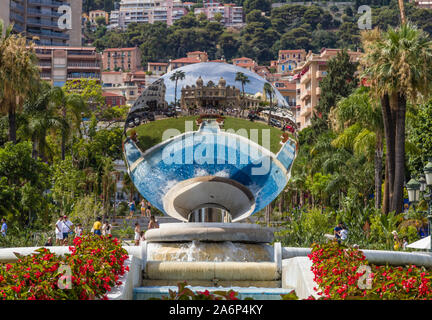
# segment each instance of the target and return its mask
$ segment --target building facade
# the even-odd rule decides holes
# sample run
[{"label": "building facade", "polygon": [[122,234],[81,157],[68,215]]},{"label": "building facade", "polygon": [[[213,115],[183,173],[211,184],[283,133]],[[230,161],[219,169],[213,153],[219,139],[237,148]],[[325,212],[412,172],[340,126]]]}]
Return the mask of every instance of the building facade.
[{"label": "building facade", "polygon": [[204,0],[203,4],[203,8],[195,8],[194,13],[197,15],[202,13],[205,14],[208,20],[215,20],[215,15],[220,13],[221,19],[221,23],[228,27],[240,27],[244,25],[244,17],[243,10],[242,6],[237,6],[231,3],[224,4],[211,0]]},{"label": "building facade", "polygon": [[105,99],[105,105],[109,107],[126,105],[126,98],[122,95],[109,92],[103,92],[102,94]]},{"label": "building facade", "polygon": [[[312,116],[321,96],[321,89],[319,85],[321,79],[327,75],[327,62],[343,50],[339,49],[331,49],[323,48],[319,54],[316,54],[309,52],[304,63],[295,70],[297,74],[295,78],[296,80],[296,89],[297,93],[296,102],[299,107],[298,117],[296,119],[300,130],[310,125]],[[361,52],[348,51],[351,61],[358,61],[361,55]]]},{"label": "building facade", "polygon": [[306,51],[303,49],[298,49],[296,50],[279,50],[278,59],[275,64],[276,72],[281,74],[288,73],[292,73],[301,63],[305,61],[306,55]]},{"label": "building facade", "polygon": [[96,25],[97,24],[96,22],[97,18],[102,17],[105,19],[105,23],[108,24],[109,24],[109,14],[106,12],[102,10],[93,10],[89,12],[88,18],[90,22],[92,25]]},{"label": "building facade", "polygon": [[111,93],[125,97],[125,104],[129,105],[133,105],[142,92],[145,86],[145,74],[146,73],[142,72],[138,74],[125,72],[106,71],[102,73],[102,89],[104,93]]},{"label": "building facade", "polygon": [[101,69],[102,65],[101,60],[101,55],[96,52],[96,48],[92,47],[68,47],[46,46],[37,46],[35,49],[38,60],[38,64],[41,74],[41,79],[51,82],[55,86],[63,86],[67,80],[75,80],[80,78],[101,80]]},{"label": "building facade", "polygon": [[[28,40],[33,40],[37,45],[50,46],[71,46],[80,47],[82,43],[81,16],[82,10],[82,0],[0,0],[0,17],[6,26],[12,23],[14,24],[13,31],[18,33],[22,33],[26,36]],[[71,15],[67,16],[67,11],[62,9],[69,7]]]},{"label": "building facade", "polygon": [[161,76],[166,73],[167,73],[168,69],[168,63],[156,62],[149,62],[148,64],[147,71],[151,72],[152,74],[152,75],[160,77]]},{"label": "building facade", "polygon": [[103,71],[124,71],[135,72],[138,70],[142,70],[141,59],[141,50],[137,47],[132,48],[113,48],[105,49],[102,56],[103,66]]},{"label": "building facade", "polygon": [[121,0],[119,10],[113,10],[110,15],[110,25],[115,27],[124,28],[131,23],[149,23],[162,22],[171,25],[177,20],[184,16],[188,11],[181,1],[177,0]]},{"label": "building facade", "polygon": [[240,67],[242,67],[247,69],[250,71],[254,72],[255,68],[256,67],[258,66],[256,62],[253,59],[245,57],[240,57],[242,58],[236,58],[231,61],[233,61],[233,65]]}]

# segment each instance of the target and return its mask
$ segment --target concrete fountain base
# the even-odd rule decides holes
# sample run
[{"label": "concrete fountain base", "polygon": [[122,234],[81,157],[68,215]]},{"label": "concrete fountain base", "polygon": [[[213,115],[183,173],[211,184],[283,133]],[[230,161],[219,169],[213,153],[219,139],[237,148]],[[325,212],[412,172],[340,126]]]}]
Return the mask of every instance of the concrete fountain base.
[{"label": "concrete fountain base", "polygon": [[264,228],[257,225],[242,223],[171,223],[161,225],[160,228],[148,230],[145,234],[146,242],[188,242],[196,240],[197,241],[222,242],[226,241],[248,243],[269,243],[273,241],[274,237],[273,230],[270,228]]}]

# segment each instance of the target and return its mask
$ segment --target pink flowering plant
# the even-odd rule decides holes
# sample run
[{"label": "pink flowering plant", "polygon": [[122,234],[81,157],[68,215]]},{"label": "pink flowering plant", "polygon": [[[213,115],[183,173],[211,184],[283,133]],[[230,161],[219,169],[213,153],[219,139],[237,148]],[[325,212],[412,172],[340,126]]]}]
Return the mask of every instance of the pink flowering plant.
[{"label": "pink flowering plant", "polygon": [[[128,257],[127,252],[121,246],[120,242],[116,238],[88,235],[74,239],[74,246],[69,247],[70,253],[62,257],[52,253],[47,248],[40,248],[30,255],[26,256],[20,256],[17,262],[0,264],[0,299],[7,300],[74,300],[107,299],[106,294],[115,286],[121,284],[119,277],[129,270],[124,266],[124,262]],[[65,269],[71,270],[69,275]]]},{"label": "pink flowering plant", "polygon": [[[380,266],[369,264],[361,250],[350,248],[339,245],[335,241],[327,244],[313,244],[312,251],[309,257],[312,261],[312,271],[314,274],[314,280],[319,286],[313,289],[324,299],[381,299],[392,300],[432,299],[432,273],[423,267],[418,267],[414,265],[403,266]],[[370,267],[370,272],[365,268]]]}]

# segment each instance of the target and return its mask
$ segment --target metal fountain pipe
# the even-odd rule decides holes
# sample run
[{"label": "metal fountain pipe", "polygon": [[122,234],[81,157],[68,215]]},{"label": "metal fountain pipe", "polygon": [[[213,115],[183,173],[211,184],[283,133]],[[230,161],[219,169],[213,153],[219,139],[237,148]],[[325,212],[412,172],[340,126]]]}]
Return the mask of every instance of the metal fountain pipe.
[{"label": "metal fountain pipe", "polygon": [[[419,253],[415,252],[402,252],[383,250],[361,250],[365,256],[368,262],[379,265],[384,265],[386,264],[400,266],[408,265],[412,265],[430,267],[432,266],[432,256],[430,253],[426,252]],[[288,259],[300,256],[306,256],[311,253],[311,248],[283,247],[282,252],[282,259]]]}]

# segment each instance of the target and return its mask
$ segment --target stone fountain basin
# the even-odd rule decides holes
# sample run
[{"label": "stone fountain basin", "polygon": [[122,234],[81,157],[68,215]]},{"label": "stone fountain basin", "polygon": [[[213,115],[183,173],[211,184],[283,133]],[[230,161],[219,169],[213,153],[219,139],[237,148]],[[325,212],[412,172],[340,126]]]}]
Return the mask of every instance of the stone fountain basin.
[{"label": "stone fountain basin", "polygon": [[245,223],[191,223],[175,223],[163,224],[157,229],[151,229],[145,232],[145,237],[147,242],[189,242],[193,241],[214,242],[224,242],[261,243],[271,243],[274,239],[273,228],[265,228],[257,225]]}]

